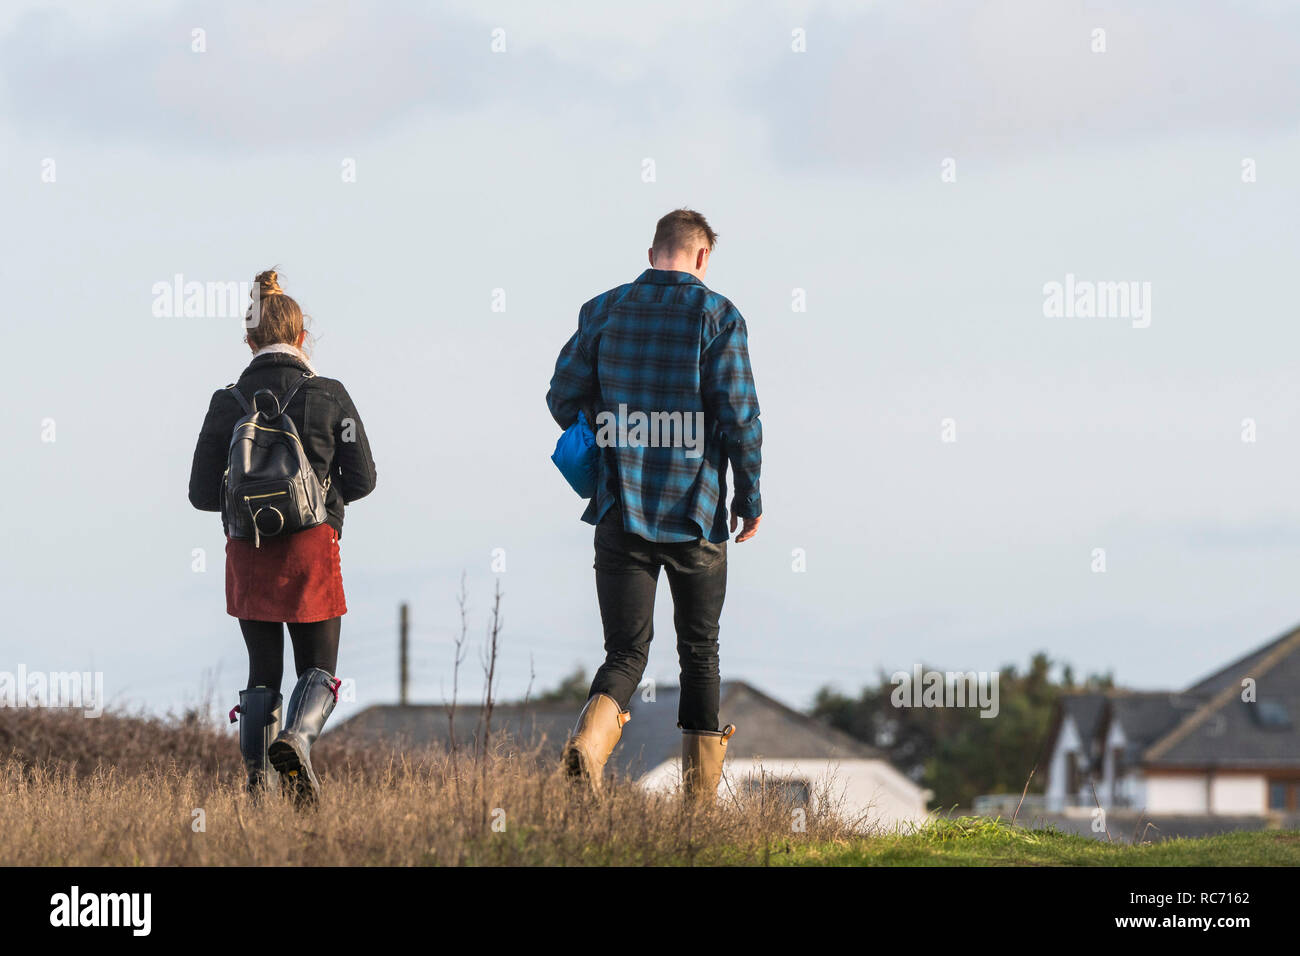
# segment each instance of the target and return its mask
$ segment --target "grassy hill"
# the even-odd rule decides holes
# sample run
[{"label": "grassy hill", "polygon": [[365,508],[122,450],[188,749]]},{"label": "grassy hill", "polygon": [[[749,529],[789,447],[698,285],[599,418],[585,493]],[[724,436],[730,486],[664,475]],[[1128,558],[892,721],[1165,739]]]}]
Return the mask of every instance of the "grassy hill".
[{"label": "grassy hill", "polygon": [[171,720],[114,714],[88,720],[75,713],[33,710],[0,710],[0,864],[11,865],[849,865],[1300,865],[1300,832],[1239,833],[1199,840],[1173,840],[1150,846],[1126,846],[977,819],[942,820],[913,832],[860,833],[829,809],[807,811],[768,798],[722,799],[714,809],[692,810],[673,797],[652,794],[620,781],[599,801],[574,789],[550,762],[503,742],[483,757],[434,751],[401,752],[324,738],[316,750],[327,793],[319,810],[301,814],[279,798],[251,802],[241,791],[243,771],[232,731],[195,718]]}]

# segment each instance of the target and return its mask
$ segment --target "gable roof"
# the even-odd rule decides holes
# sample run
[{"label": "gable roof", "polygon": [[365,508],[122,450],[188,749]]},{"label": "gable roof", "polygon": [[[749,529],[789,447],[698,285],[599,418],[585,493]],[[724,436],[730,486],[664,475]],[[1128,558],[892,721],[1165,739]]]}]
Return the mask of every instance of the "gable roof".
[{"label": "gable roof", "polygon": [[1071,718],[1082,741],[1087,742],[1093,740],[1104,717],[1106,694],[1102,692],[1074,692],[1063,697],[1061,701],[1062,716],[1067,716]]},{"label": "gable roof", "polygon": [[[382,740],[405,746],[439,745],[445,747],[452,742],[453,729],[446,705],[371,705],[329,731],[330,735],[364,741]],[[544,751],[553,739],[558,738],[561,746],[576,718],[577,710],[573,705],[561,702],[535,702],[527,704],[496,704],[491,715],[493,735],[505,734],[523,746],[539,745]],[[481,706],[458,703],[454,715],[454,735],[457,746],[464,747],[474,744],[484,710]]]},{"label": "gable roof", "polygon": [[1044,763],[1056,749],[1063,727],[1068,719],[1073,723],[1082,746],[1081,756],[1084,766],[1090,765],[1097,756],[1097,734],[1105,713],[1107,693],[1103,691],[1069,691],[1062,694],[1055,706],[1050,726],[1041,746],[1036,763]]},{"label": "gable roof", "polygon": [[[1140,692],[1119,690],[1063,694],[1045,743],[1054,750],[1065,716],[1074,719],[1090,759],[1099,754],[1112,726],[1118,724],[1126,739],[1125,760],[1155,769],[1300,767],[1300,634],[1299,626],[1271,640],[1197,681],[1183,692],[1156,691]],[[1241,700],[1243,679],[1250,677],[1256,681],[1257,701],[1248,703]]]},{"label": "gable roof", "polygon": [[1238,683],[1239,676],[1254,669],[1275,650],[1292,641],[1300,634],[1300,626],[1288,631],[1210,674],[1188,688],[1188,693],[1203,693],[1212,694],[1223,690],[1226,685]]},{"label": "gable roof", "polygon": [[1112,725],[1118,724],[1125,738],[1125,758],[1129,761],[1139,760],[1148,748],[1174,729],[1203,703],[1203,696],[1159,691],[1149,692],[1115,691],[1108,697],[1105,717],[1097,732],[1103,746]]},{"label": "gable roof", "polygon": [[[739,727],[728,746],[729,758],[884,759],[883,753],[845,733],[797,711],[741,681],[723,681],[720,692],[720,718]],[[636,694],[628,706],[631,715],[608,766],[622,775],[637,777],[668,760],[680,758],[681,736],[677,721],[680,687],[657,687],[654,700],[646,701]],[[410,744],[449,745],[451,737],[444,705],[376,705],[365,709],[331,731],[350,738],[398,740]],[[575,722],[582,705],[565,702],[532,702],[495,705],[492,716],[493,735],[504,733],[521,747],[536,747],[543,756],[558,758]],[[474,741],[483,708],[458,704],[456,712],[456,742],[464,747]]]},{"label": "gable roof", "polygon": [[[1300,734],[1296,733],[1294,722],[1300,714],[1300,627],[1220,670],[1196,686],[1218,686],[1217,691],[1151,746],[1144,754],[1144,763],[1156,767],[1205,766],[1245,768],[1300,765]],[[1256,699],[1250,703],[1242,699],[1243,681],[1249,678],[1255,682]],[[1262,720],[1266,713],[1280,714],[1285,720],[1271,725]]]}]

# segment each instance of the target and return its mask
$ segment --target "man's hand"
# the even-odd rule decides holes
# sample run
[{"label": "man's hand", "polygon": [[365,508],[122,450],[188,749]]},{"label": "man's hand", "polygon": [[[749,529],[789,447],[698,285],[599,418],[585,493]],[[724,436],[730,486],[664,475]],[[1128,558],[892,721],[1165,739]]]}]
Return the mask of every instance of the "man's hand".
[{"label": "man's hand", "polygon": [[753,537],[757,532],[761,520],[761,516],[750,518],[749,517],[741,518],[733,511],[731,515],[730,529],[732,533],[736,533],[738,521],[743,521],[743,527],[740,534],[735,539],[735,543],[742,543]]}]

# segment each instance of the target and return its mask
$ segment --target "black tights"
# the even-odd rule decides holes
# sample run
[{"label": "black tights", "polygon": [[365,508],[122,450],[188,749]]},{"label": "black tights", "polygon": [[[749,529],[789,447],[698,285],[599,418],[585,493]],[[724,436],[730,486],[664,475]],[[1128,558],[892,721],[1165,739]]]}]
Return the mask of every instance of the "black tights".
[{"label": "black tights", "polygon": [[[249,653],[249,674],[247,688],[262,686],[279,690],[282,682],[284,657],[284,623],[240,619],[239,623]],[[333,675],[336,669],[341,625],[341,617],[310,623],[288,623],[288,628],[293,647],[296,671],[299,676],[311,667],[321,668]]]}]

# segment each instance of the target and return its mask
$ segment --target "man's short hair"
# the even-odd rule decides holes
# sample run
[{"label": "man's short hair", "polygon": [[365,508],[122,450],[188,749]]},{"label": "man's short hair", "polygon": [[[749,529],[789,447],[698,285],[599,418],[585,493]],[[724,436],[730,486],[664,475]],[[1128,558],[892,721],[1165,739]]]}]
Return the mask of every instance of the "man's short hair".
[{"label": "man's short hair", "polygon": [[706,244],[711,251],[717,240],[717,235],[702,214],[691,209],[683,208],[668,213],[658,221],[652,246],[653,253],[656,257],[661,254],[670,254],[680,251],[692,252],[701,244]]}]

